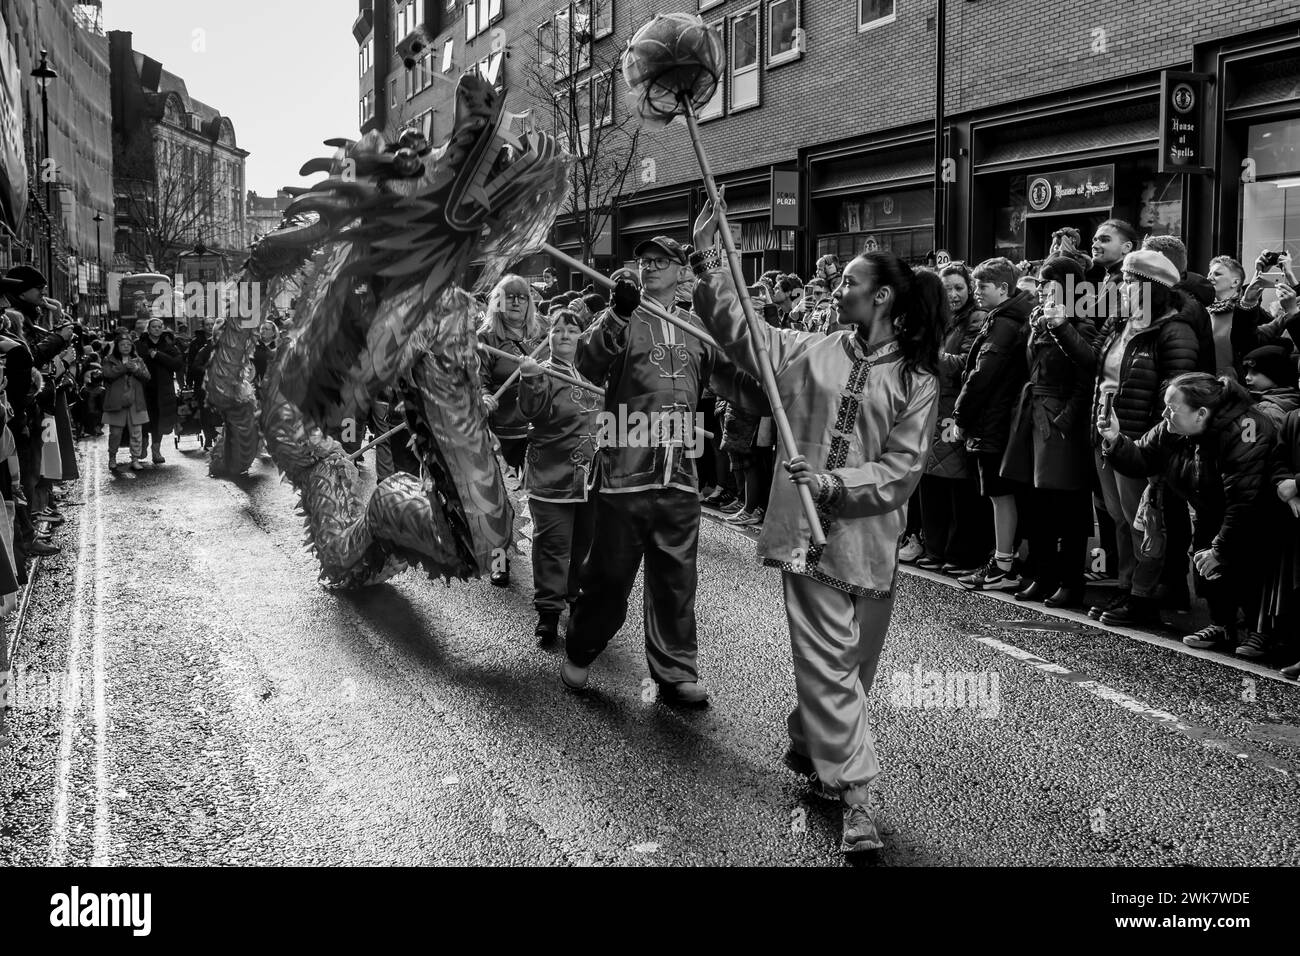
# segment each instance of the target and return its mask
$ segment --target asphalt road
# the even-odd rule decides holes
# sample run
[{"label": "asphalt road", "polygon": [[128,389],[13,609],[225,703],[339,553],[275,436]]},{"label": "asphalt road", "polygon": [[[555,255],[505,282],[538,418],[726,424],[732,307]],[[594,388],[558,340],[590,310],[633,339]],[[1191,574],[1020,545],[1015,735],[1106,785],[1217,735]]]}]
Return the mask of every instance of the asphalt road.
[{"label": "asphalt road", "polygon": [[[701,530],[699,601],[702,671],[714,701],[705,712],[676,711],[652,699],[637,615],[592,671],[591,692],[578,699],[558,686],[559,654],[535,648],[528,561],[516,561],[513,587],[427,580],[416,571],[361,594],[320,588],[288,486],[262,461],[244,484],[211,480],[200,452],[170,452],[166,466],[123,478],[107,473],[102,439],[84,445],[86,478],[69,492],[61,555],[47,561],[33,592],[19,655],[7,746],[0,750],[0,864],[145,864],[838,865],[839,811],[807,795],[801,782],[781,766],[785,718],[794,696],[779,578],[756,564],[749,537],[710,518]],[[1300,690],[1265,671],[1073,624],[916,575],[904,575],[871,707],[883,768],[877,791],[885,846],[867,865],[1271,865],[1300,863]],[[953,690],[927,700],[935,681]]]}]

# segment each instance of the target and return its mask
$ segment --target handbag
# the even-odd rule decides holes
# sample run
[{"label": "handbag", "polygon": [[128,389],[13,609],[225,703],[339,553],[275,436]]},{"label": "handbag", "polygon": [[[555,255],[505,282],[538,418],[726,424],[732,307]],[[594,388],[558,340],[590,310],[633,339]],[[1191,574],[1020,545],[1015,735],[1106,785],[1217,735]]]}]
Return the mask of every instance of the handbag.
[{"label": "handbag", "polygon": [[41,435],[42,440],[41,459],[41,478],[55,480],[63,480],[62,462],[58,440],[56,423],[53,415],[45,415],[42,420]]},{"label": "handbag", "polygon": [[1159,559],[1164,557],[1167,545],[1167,537],[1163,513],[1161,484],[1149,482],[1142,495],[1133,523],[1134,530],[1142,533],[1142,540],[1139,551],[1144,558]]}]

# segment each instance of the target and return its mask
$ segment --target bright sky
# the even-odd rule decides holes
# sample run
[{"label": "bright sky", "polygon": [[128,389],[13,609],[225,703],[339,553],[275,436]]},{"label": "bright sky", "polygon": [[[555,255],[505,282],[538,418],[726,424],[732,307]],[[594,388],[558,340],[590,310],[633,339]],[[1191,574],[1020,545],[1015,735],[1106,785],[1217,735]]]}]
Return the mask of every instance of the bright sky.
[{"label": "bright sky", "polygon": [[190,94],[232,120],[238,146],[250,152],[246,162],[247,187],[266,197],[285,185],[305,185],[319,177],[301,178],[297,172],[306,159],[333,153],[322,141],[335,136],[358,136],[358,48],[350,29],[359,8],[355,0],[103,0],[104,29],[132,31],[134,49],[162,62],[163,68],[185,79]]}]

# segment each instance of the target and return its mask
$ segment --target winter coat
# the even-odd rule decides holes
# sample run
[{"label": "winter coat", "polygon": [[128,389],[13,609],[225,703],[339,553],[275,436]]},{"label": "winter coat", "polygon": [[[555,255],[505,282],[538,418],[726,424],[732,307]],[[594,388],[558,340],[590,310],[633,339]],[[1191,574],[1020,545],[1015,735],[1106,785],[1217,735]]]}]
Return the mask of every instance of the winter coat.
[{"label": "winter coat", "polygon": [[[1152,321],[1149,327],[1136,333],[1128,344],[1120,364],[1119,387],[1114,399],[1114,411],[1123,434],[1131,438],[1142,436],[1159,421],[1163,413],[1164,392],[1169,381],[1179,374],[1197,370],[1198,352],[1196,333],[1180,316],[1181,302],[1175,304],[1165,315]],[[1049,330],[1062,350],[1082,369],[1095,369],[1096,381],[1089,419],[1093,447],[1100,445],[1101,439],[1095,424],[1100,411],[1104,361],[1112,343],[1122,335],[1125,321],[1109,322],[1110,333],[1099,337],[1090,345],[1070,323]]]},{"label": "winter coat", "polygon": [[1216,373],[1214,343],[1211,319],[1207,308],[1215,299],[1212,283],[1198,273],[1187,272],[1173,288],[1182,294],[1183,304],[1179,315],[1196,333],[1198,345],[1198,367],[1194,370],[1212,374]]},{"label": "winter coat", "polygon": [[209,343],[209,337],[206,329],[200,329],[194,335],[186,351],[186,377],[191,388],[201,388],[206,369],[206,363],[200,359]]},{"label": "winter coat", "polygon": [[1019,393],[1028,375],[1025,353],[1029,317],[1034,303],[1028,293],[1022,290],[990,310],[967,355],[961,389],[954,407],[954,419],[965,435],[967,450],[974,453],[1003,453],[1006,447]]},{"label": "winter coat", "polygon": [[[519,388],[517,378],[515,383],[502,394],[495,409],[489,417],[489,427],[498,438],[508,440],[521,440],[527,437],[529,423],[518,407]],[[491,396],[503,385],[518,368],[518,362],[481,352],[481,386],[484,396]],[[523,356],[532,354],[543,341],[544,337],[526,341],[522,340],[508,339],[493,332],[487,332],[479,334],[479,339],[482,343],[508,353]],[[544,350],[538,360],[544,359],[550,350]]]},{"label": "winter coat", "polygon": [[[138,366],[127,365],[130,359],[125,361],[115,354],[105,359],[103,363],[103,380],[107,388],[104,398],[104,409],[106,413],[129,409],[137,413],[147,413],[147,403],[145,383],[149,382],[151,375],[146,363],[141,359]],[[131,359],[139,358],[133,355]]]},{"label": "winter coat", "polygon": [[1251,392],[1251,396],[1259,410],[1263,412],[1273,421],[1274,425],[1280,429],[1288,413],[1300,407],[1300,390],[1295,388],[1277,387],[1258,392]]},{"label": "winter coat", "polygon": [[1133,477],[1163,477],[1172,490],[1195,508],[1198,525],[1218,529],[1211,545],[1225,565],[1245,564],[1259,542],[1254,538],[1263,532],[1270,496],[1276,496],[1268,481],[1276,430],[1270,419],[1245,399],[1231,400],[1210,419],[1204,432],[1196,436],[1178,436],[1162,421],[1135,441],[1123,435],[1107,450],[1103,444],[1103,455],[1119,473]]},{"label": "winter coat", "polygon": [[1265,628],[1273,628],[1295,609],[1300,599],[1300,522],[1277,497],[1277,486],[1288,480],[1300,481],[1300,410],[1294,410],[1287,414],[1280,427],[1269,464],[1268,483],[1261,493],[1273,499],[1279,507],[1274,508],[1275,520],[1274,529],[1281,532],[1279,539],[1278,559],[1272,577],[1266,584],[1261,610],[1261,622]]},{"label": "winter coat", "polygon": [[164,332],[156,343],[147,335],[141,336],[135,346],[148,367],[150,377],[145,389],[149,421],[155,425],[152,431],[155,436],[174,430],[177,418],[177,397],[175,387],[175,376],[184,371],[184,358],[171,332]]},{"label": "winter coat", "polygon": [[[1001,472],[1004,477],[1045,489],[1076,491],[1090,489],[1093,465],[1089,434],[1089,414],[1095,381],[1095,367],[1085,361],[1077,363],[1061,349],[1046,327],[1034,329],[1032,323],[1042,319],[1041,309],[1035,309],[1031,319],[1031,331],[1026,348],[1029,376],[1022,390]],[[1095,327],[1089,318],[1072,319],[1075,333],[1086,343],[1091,344],[1098,337]]]},{"label": "winter coat", "polygon": [[977,335],[987,319],[987,312],[976,307],[973,298],[968,298],[967,303],[952,319],[940,350],[940,391],[936,430],[925,471],[927,475],[952,479],[973,478],[964,443],[952,440],[953,411],[961,388],[965,360]]}]

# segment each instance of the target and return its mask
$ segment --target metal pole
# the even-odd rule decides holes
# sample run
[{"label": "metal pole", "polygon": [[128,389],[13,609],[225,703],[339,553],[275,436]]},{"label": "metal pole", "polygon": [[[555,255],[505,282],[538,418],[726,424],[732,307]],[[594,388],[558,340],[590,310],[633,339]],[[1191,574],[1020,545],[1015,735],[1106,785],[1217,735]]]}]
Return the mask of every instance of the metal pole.
[{"label": "metal pole", "polygon": [[937,0],[936,21],[936,96],[934,138],[935,171],[934,188],[934,250],[946,249],[946,184],[944,180],[945,158],[944,154],[945,86],[945,46],[946,0]]},{"label": "metal pole", "polygon": [[54,220],[51,193],[52,172],[48,167],[50,158],[48,97],[47,93],[48,79],[41,79],[41,92],[44,156],[45,161],[41,173],[44,180],[44,187],[47,227],[47,249],[46,278],[51,293],[56,292],[53,283],[55,262],[54,255]]},{"label": "metal pole", "polygon": [[[735,245],[711,166],[703,149],[694,108],[689,100],[683,99],[684,113],[691,139],[710,200],[719,218],[719,232],[726,251],[731,273],[748,326],[762,385],[772,411],[772,416],[785,454],[790,461],[800,456],[786,413],[782,405],[771,358],[762,329],[763,324],[755,311],[743,273],[741,256]],[[826,542],[817,509],[809,486],[800,483],[795,485],[807,520],[812,541],[816,546],[824,546]]]}]

